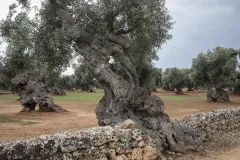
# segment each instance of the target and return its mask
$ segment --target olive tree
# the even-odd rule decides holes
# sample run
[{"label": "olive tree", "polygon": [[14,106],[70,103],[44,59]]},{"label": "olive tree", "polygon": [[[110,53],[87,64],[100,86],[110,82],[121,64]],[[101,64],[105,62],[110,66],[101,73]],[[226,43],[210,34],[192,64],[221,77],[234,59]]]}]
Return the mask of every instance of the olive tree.
[{"label": "olive tree", "polygon": [[216,47],[216,48],[212,50],[208,50],[207,53],[201,53],[194,59],[192,65],[194,82],[195,81],[206,89],[207,93],[207,101],[212,102],[224,102],[229,101],[229,97],[227,91],[223,90],[226,88],[233,86],[236,77],[237,57],[238,50],[235,50],[231,48]]},{"label": "olive tree", "polygon": [[[69,64],[70,60],[72,57],[73,49],[69,46],[60,29],[56,20],[52,19],[50,15],[44,14],[44,10],[39,10],[38,14],[34,18],[30,18],[29,14],[35,8],[31,8],[30,1],[18,0],[18,3],[14,3],[9,6],[9,12],[6,18],[1,21],[0,25],[0,29],[1,37],[7,45],[6,54],[4,58],[4,64],[3,71],[6,72],[5,76],[9,79],[9,83],[21,70],[33,69],[39,73],[43,78],[48,88],[53,86],[60,74]],[[21,7],[21,10],[19,11],[18,7]]]},{"label": "olive tree", "polygon": [[[169,149],[173,151],[182,152],[188,149],[195,149],[197,141],[195,141],[190,132],[183,129],[179,129],[170,119],[168,115],[164,112],[164,104],[159,97],[150,94],[146,88],[140,86],[141,72],[141,68],[145,68],[145,64],[150,64],[155,57],[157,49],[164,43],[171,38],[169,31],[172,27],[172,20],[165,6],[165,0],[100,0],[92,1],[84,0],[80,1],[76,0],[47,0],[42,3],[41,13],[44,14],[41,18],[48,19],[48,24],[52,22],[52,27],[59,31],[64,40],[64,44],[69,46],[74,49],[76,53],[82,56],[87,67],[105,91],[106,100],[98,105],[96,112],[99,125],[115,125],[129,119],[134,120],[139,128],[147,132],[154,139],[160,153],[163,149]],[[109,62],[110,56],[126,70],[128,77],[128,81],[113,71]]]},{"label": "olive tree", "polygon": [[175,67],[176,68],[171,68],[169,69],[167,74],[166,76],[166,80],[169,86],[169,88],[174,89],[176,89],[176,94],[181,94],[182,96],[183,92],[182,88],[185,87],[186,79],[186,75],[182,72],[183,71],[179,69]]},{"label": "olive tree", "polygon": [[8,45],[5,52],[5,56],[2,59],[1,70],[1,74],[3,78],[2,81],[4,81],[5,88],[10,89],[11,89],[11,79],[15,77],[17,73],[26,68],[32,68],[33,66],[33,62],[31,54],[32,48],[32,44],[30,39],[31,39],[33,31],[33,21],[29,20],[28,16],[25,10],[14,16],[13,18],[17,5],[11,5],[9,8],[9,13],[5,20],[1,20],[0,27],[1,37]]},{"label": "olive tree", "polygon": [[94,82],[94,77],[90,71],[88,69],[84,63],[82,63],[75,67],[74,75],[75,79],[75,87],[81,89],[83,90],[81,91],[87,91],[91,90],[91,88],[95,85]]},{"label": "olive tree", "polygon": [[168,79],[168,76],[167,76],[170,69],[171,68],[166,68],[168,69],[165,69],[164,73],[163,73],[161,81],[162,81],[162,89],[168,91],[174,90],[175,89],[171,88],[170,87]]},{"label": "olive tree", "polygon": [[239,95],[240,93],[240,72],[239,71],[235,71],[238,72],[235,74],[237,74],[233,88],[233,93]]},{"label": "olive tree", "polygon": [[9,88],[10,84],[9,86],[9,78],[5,75],[4,70],[5,72],[5,66],[4,59],[1,55],[0,58],[0,90],[10,89]]},{"label": "olive tree", "polygon": [[189,88],[186,90],[189,91],[193,91],[193,87],[196,87],[197,86],[196,83],[194,83],[192,75],[192,69],[181,69],[181,70],[185,76],[185,87]]},{"label": "olive tree", "polygon": [[154,72],[153,76],[154,82],[154,86],[159,88],[160,87],[162,86],[162,80],[163,72],[161,68],[154,68]]}]

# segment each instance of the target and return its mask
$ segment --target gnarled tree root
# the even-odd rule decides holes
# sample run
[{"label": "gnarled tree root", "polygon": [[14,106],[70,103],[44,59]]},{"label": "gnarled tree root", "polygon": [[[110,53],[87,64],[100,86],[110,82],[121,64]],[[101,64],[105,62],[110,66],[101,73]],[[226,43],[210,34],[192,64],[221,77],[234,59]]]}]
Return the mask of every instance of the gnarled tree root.
[{"label": "gnarled tree root", "polygon": [[164,111],[164,104],[159,97],[155,96],[156,95],[150,96],[143,88],[139,88],[132,91],[128,98],[123,98],[111,100],[109,104],[106,103],[108,101],[103,101],[104,103],[100,103],[96,111],[97,116],[98,120],[100,126],[110,125],[113,126],[123,122],[128,119],[132,120],[136,123],[136,127],[149,134],[155,142],[158,147],[159,152],[162,152],[164,150],[169,150],[182,153],[191,150],[197,150],[200,145],[199,141],[192,135],[190,131],[185,130],[183,126],[179,126],[175,124],[171,121],[169,117]]}]

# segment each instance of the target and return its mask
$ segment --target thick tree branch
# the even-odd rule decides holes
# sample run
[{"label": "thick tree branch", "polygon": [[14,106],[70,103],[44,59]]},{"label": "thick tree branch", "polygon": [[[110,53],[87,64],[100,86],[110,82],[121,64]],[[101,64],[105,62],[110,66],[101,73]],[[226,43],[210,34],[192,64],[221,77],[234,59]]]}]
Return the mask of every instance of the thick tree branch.
[{"label": "thick tree branch", "polygon": [[85,43],[91,44],[91,43],[94,39],[92,35],[85,31],[80,29],[76,26],[75,27],[75,22],[69,10],[65,4],[60,4],[56,1],[58,0],[50,0],[51,5],[52,3],[53,8],[61,20],[64,27],[69,30],[72,34],[71,36],[73,37],[77,44],[84,42]]},{"label": "thick tree branch", "polygon": [[125,37],[120,35],[116,35],[112,33],[107,33],[106,36],[109,41],[116,43],[123,46],[125,51],[132,62],[134,66],[135,64],[135,59],[133,55],[132,56],[132,52],[135,46],[129,39]]},{"label": "thick tree branch", "polygon": [[62,21],[63,25],[70,25],[74,24],[74,19],[73,19],[69,10],[65,4],[60,4],[55,0],[50,0],[50,2],[54,7],[57,14],[60,18]]},{"label": "thick tree branch", "polygon": [[113,42],[115,43],[123,46],[125,50],[129,49],[132,43],[131,42],[129,39],[123,36],[112,34],[114,33],[107,33],[106,36],[108,40]]},{"label": "thick tree branch", "polygon": [[139,85],[139,78],[135,67],[132,62],[126,54],[124,50],[120,45],[116,45],[113,50],[113,57],[115,57],[121,64],[126,70],[130,79],[133,79],[134,83],[134,84],[137,88]]},{"label": "thick tree branch", "polygon": [[[64,27],[71,33],[73,40],[77,46],[78,47],[75,46],[76,51],[78,51],[84,58],[88,67],[91,71],[93,74],[99,81],[104,82],[105,85],[110,87],[109,89],[113,91],[114,96],[119,97],[124,97],[128,94],[128,90],[130,86],[130,84],[125,80],[112,71],[109,65],[108,58],[109,55],[104,53],[107,53],[106,50],[109,50],[107,45],[101,45],[97,46],[96,44],[101,44],[101,39],[94,38],[91,34],[88,33],[84,30],[82,30],[75,26],[74,20],[73,19],[69,11],[66,7],[62,6],[55,0],[50,0],[51,3],[56,12],[64,24]],[[134,65],[131,67],[135,69]],[[126,44],[125,47],[127,48]]]},{"label": "thick tree branch", "polygon": [[107,33],[106,36],[108,40],[114,43],[115,43],[115,45],[113,49],[113,56],[122,64],[129,74],[127,75],[131,75],[130,79],[133,79],[135,83],[135,86],[139,86],[139,78],[137,73],[136,68],[133,61],[128,54],[126,54],[129,48],[131,48],[131,41],[127,38],[119,35],[115,35],[111,33]]},{"label": "thick tree branch", "polygon": [[106,14],[104,20],[105,18],[105,20],[108,24],[108,26],[109,32],[113,32],[114,30],[114,21],[115,19],[120,13],[124,8],[126,3],[122,3],[122,6],[117,9],[114,11],[113,11],[111,6],[109,5],[113,2],[110,0],[105,0],[103,1],[105,6],[107,10],[108,10],[110,11]]}]

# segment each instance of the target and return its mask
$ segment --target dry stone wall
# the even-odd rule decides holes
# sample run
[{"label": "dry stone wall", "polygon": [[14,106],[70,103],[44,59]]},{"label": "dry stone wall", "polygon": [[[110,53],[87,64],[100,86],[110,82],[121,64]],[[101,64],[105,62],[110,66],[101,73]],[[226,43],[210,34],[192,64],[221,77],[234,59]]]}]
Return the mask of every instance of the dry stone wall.
[{"label": "dry stone wall", "polygon": [[11,160],[15,159],[20,160],[84,160],[129,160],[127,159],[137,160],[141,159],[148,160],[155,160],[159,157],[150,138],[141,131],[141,130],[134,128],[134,122],[128,120],[122,125],[114,128],[110,127],[104,127],[94,128],[82,131],[74,132],[57,133],[57,134],[51,136],[47,135],[41,136],[38,138],[29,140],[12,142],[0,144],[0,160]]},{"label": "dry stone wall", "polygon": [[[151,138],[142,131],[135,128],[134,121],[128,120],[114,128],[108,126],[104,127],[92,128],[87,130],[72,132],[58,133],[54,135],[44,135],[34,139],[29,140],[4,143],[0,144],[0,160],[14,160],[12,159],[21,160],[152,160],[165,159],[162,155],[158,153],[154,143]],[[240,108],[219,110],[203,114],[195,115],[179,120],[172,122],[176,128],[176,131],[183,129],[187,132],[191,132],[194,138],[198,138],[200,142],[209,138],[213,138],[216,136],[221,136],[221,132],[238,132],[240,128]]]},{"label": "dry stone wall", "polygon": [[214,138],[217,136],[221,136],[222,131],[223,132],[239,132],[240,128],[240,108],[237,108],[233,109],[224,109],[197,115],[193,115],[180,120],[178,120],[174,122],[176,129],[176,131],[184,130],[187,132],[191,132],[194,138],[198,138],[200,141],[204,141],[208,139]]}]

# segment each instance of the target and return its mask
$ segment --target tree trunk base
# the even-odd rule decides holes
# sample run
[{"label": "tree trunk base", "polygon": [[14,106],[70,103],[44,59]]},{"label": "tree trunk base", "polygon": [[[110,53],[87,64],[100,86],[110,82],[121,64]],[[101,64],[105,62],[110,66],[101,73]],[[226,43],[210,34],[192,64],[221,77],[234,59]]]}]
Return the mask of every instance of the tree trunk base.
[{"label": "tree trunk base", "polygon": [[56,112],[63,112],[67,111],[61,108],[63,107],[54,104],[52,98],[48,97],[46,89],[46,87],[43,83],[38,80],[40,79],[38,76],[34,71],[29,70],[24,72],[17,75],[12,81],[18,90],[20,97],[20,102],[23,107],[24,107],[21,112],[31,112],[35,111],[35,108],[37,104],[39,107],[39,111]]},{"label": "tree trunk base", "polygon": [[179,95],[183,95],[184,94],[182,88],[178,89],[177,90],[175,93]]},{"label": "tree trunk base", "polygon": [[208,89],[207,94],[207,102],[217,102],[219,103],[228,102],[230,101],[229,98],[228,94],[225,90],[219,89]]},{"label": "tree trunk base", "polygon": [[97,119],[100,126],[104,126],[108,125],[113,126],[123,122],[128,119],[132,120],[136,123],[136,127],[148,133],[154,140],[157,145],[160,153],[164,150],[170,150],[176,152],[184,152],[188,150],[196,150],[199,145],[197,141],[195,141],[193,135],[189,132],[183,130],[179,131],[176,130],[177,126],[172,123],[169,117],[164,111],[164,104],[160,98],[154,95],[150,96],[147,91],[141,88],[131,90],[131,95],[128,96],[128,98],[115,99],[111,100],[109,104],[105,103],[109,101],[103,101],[104,103],[100,103],[96,110]]},{"label": "tree trunk base", "polygon": [[52,90],[52,94],[54,95],[61,96],[66,96],[66,94],[63,89],[62,89],[58,87],[54,87]]},{"label": "tree trunk base", "polygon": [[240,95],[240,89],[236,89],[232,92],[236,95]]},{"label": "tree trunk base", "polygon": [[193,92],[195,90],[192,88],[188,88],[187,92],[188,91],[189,92]]}]

